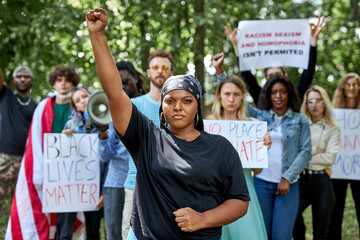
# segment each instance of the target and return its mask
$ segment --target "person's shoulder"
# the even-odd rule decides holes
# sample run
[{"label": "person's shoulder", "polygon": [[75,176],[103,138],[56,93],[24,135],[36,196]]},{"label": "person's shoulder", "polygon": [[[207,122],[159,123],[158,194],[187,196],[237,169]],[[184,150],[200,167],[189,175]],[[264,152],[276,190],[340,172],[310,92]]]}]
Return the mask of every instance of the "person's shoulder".
[{"label": "person's shoulder", "polygon": [[298,119],[302,122],[309,122],[309,118],[304,114],[300,112],[297,112],[293,111],[292,110],[293,118],[297,118]]},{"label": "person's shoulder", "polygon": [[15,96],[11,90],[8,86],[4,84],[2,90],[0,92],[0,97],[5,97],[3,96],[8,95],[12,96],[11,95]]},{"label": "person's shoulder", "polygon": [[131,101],[135,104],[136,104],[146,101],[147,94],[146,94],[133,98],[131,98]]},{"label": "person's shoulder", "polygon": [[324,124],[329,130],[329,132],[331,132],[335,134],[337,133],[339,134],[341,133],[341,129],[339,125],[335,124],[336,125],[328,125],[324,120]]}]

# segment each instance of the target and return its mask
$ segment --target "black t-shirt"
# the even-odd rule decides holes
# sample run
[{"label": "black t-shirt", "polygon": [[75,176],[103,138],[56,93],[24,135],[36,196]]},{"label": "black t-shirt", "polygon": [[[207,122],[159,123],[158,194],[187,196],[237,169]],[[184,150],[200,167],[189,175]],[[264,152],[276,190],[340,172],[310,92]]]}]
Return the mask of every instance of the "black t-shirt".
[{"label": "black t-shirt", "polygon": [[166,129],[161,129],[157,127],[133,105],[131,119],[125,134],[122,138],[124,144],[132,156],[137,167],[137,175],[134,194],[133,209],[131,219],[131,224],[137,239],[221,239],[221,227],[203,229],[190,233],[184,232],[177,226],[173,212],[184,207],[189,207],[199,212],[203,212],[218,206],[228,199],[238,199],[246,201],[250,200],[239,156],[233,146],[222,136],[209,134],[203,131],[199,137],[192,141],[186,141],[178,138]]},{"label": "black t-shirt", "polygon": [[[0,91],[0,152],[8,154],[22,156],[24,152],[25,148],[26,141],[29,129],[33,114],[37,104],[33,99],[26,98],[24,99],[19,96],[14,94],[8,87],[4,85],[2,91]],[[24,104],[22,105],[18,102],[20,101]],[[28,100],[30,101],[28,104]]]}]

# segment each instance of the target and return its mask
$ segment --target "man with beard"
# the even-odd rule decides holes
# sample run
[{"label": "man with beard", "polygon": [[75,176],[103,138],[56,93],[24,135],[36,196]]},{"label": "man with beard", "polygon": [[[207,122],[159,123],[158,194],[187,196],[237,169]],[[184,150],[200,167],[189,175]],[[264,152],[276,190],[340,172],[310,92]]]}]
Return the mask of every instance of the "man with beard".
[{"label": "man with beard", "polygon": [[43,137],[45,133],[61,133],[71,113],[70,100],[72,90],[80,81],[80,77],[73,68],[69,67],[57,66],[51,72],[49,78],[49,83],[55,92],[55,96],[45,99],[39,103],[34,112],[25,150],[22,160],[17,181],[9,220],[5,239],[55,239],[55,229],[59,239],[71,239],[68,235],[78,234],[78,228],[74,228],[74,223],[70,221],[70,215],[66,213],[51,214],[42,212],[42,204],[44,151],[44,138]]},{"label": "man with beard", "polygon": [[22,66],[18,66],[13,73],[13,79],[15,87],[15,92],[11,91],[8,86],[4,85],[4,81],[2,77],[2,73],[0,68],[0,209],[6,197],[8,189],[14,187],[17,177],[23,153],[24,153],[26,140],[34,110],[37,104],[30,96],[30,89],[32,85],[32,74],[29,68]]},{"label": "man with beard", "polygon": [[[149,54],[147,74],[150,79],[150,89],[148,93],[139,97],[131,99],[133,103],[137,108],[141,112],[151,120],[153,121],[155,125],[160,126],[159,111],[160,106],[161,102],[161,93],[162,87],[164,83],[169,77],[173,75],[173,68],[174,60],[171,54],[164,50],[157,50]],[[124,184],[125,188],[125,202],[123,216],[123,223],[122,227],[123,235],[123,239],[126,239],[130,226],[130,219],[132,207],[132,203],[133,193],[137,171],[135,165],[133,161],[130,156],[129,165],[129,169],[127,177]]]}]

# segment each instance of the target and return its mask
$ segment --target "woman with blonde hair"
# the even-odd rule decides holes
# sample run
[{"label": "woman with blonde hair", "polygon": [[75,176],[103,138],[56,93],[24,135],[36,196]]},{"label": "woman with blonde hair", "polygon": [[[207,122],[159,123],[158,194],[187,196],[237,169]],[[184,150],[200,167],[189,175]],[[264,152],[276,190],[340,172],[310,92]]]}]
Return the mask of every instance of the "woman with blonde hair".
[{"label": "woman with blonde hair", "polygon": [[[213,115],[216,119],[231,120],[244,120],[242,121],[254,120],[246,115],[247,110],[245,100],[246,87],[243,81],[238,76],[232,75],[224,77],[220,82],[216,90],[215,99],[212,110]],[[258,199],[256,194],[252,176],[251,169],[244,169],[243,168],[251,200],[249,203],[248,211],[245,216],[230,224],[223,227],[222,236],[222,240],[255,239],[267,239],[267,237],[265,225]],[[264,145],[270,147],[271,143],[270,135],[267,133],[264,137]],[[258,173],[262,170],[254,169],[254,173]]]},{"label": "woman with blonde hair", "polygon": [[354,73],[347,73],[341,80],[334,94],[332,103],[334,108],[360,109],[360,96],[359,92],[360,84],[360,78],[358,74]]},{"label": "woman with blonde hair", "polygon": [[330,176],[330,168],[335,162],[340,143],[340,128],[336,123],[333,116],[331,103],[328,95],[322,87],[318,86],[314,86],[307,90],[304,96],[304,100],[301,107],[301,112],[309,118],[310,126],[312,148],[310,161],[306,166],[304,170],[300,175],[299,186],[300,196],[299,209],[293,232],[294,240],[301,239],[305,239],[305,227],[302,212],[310,205],[312,206],[313,230],[314,239],[326,239],[330,222],[331,212],[335,202],[335,197]]},{"label": "woman with blonde hair", "polygon": [[[360,228],[360,180],[337,179],[333,179],[332,181],[335,195],[336,199],[332,214],[331,219],[329,230],[329,239],[341,239],[341,232],[344,209],[345,202],[347,189],[349,184],[350,184],[355,205],[358,222]],[[347,73],[341,80],[334,94],[333,99],[333,107],[335,108],[356,109],[360,109],[360,78],[358,74],[354,73]]]}]

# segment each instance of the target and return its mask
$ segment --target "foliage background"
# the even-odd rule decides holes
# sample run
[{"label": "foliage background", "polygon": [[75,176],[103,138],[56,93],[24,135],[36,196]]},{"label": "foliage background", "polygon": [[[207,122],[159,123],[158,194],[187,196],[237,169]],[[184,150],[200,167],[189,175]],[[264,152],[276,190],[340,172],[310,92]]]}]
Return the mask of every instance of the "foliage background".
[{"label": "foliage background", "polygon": [[[359,56],[360,51],[359,4],[358,0],[276,0],[219,1],[213,0],[154,0],[150,1],[130,0],[61,0],[57,1],[43,0],[36,1],[16,0],[1,0],[0,11],[2,15],[0,19],[0,67],[4,73],[7,84],[12,86],[12,72],[17,65],[22,64],[28,65],[33,71],[34,76],[32,94],[38,101],[48,95],[51,90],[47,80],[51,68],[57,65],[64,65],[76,68],[82,79],[82,84],[93,90],[100,87],[96,75],[93,56],[85,21],[85,12],[97,7],[105,8],[108,12],[109,18],[106,33],[110,48],[115,60],[128,60],[133,62],[139,71],[146,71],[149,52],[155,49],[163,48],[170,51],[176,60],[174,74],[193,73],[204,83],[208,92],[206,104],[210,105],[213,98],[215,77],[213,78],[214,70],[211,64],[211,56],[221,51],[226,53],[225,67],[229,73],[238,73],[237,63],[230,42],[225,38],[224,25],[229,22],[235,28],[239,20],[305,18],[313,21],[319,14],[327,18],[327,26],[320,35],[317,64],[314,83],[321,85],[332,95],[341,76],[349,72],[360,72]],[[295,83],[302,69],[288,68],[288,74]],[[254,71],[260,81],[263,77],[262,70]]]},{"label": "foliage background", "polygon": [[[210,106],[214,91],[214,70],[211,66],[211,56],[221,51],[226,53],[225,67],[228,73],[238,74],[237,63],[230,42],[225,38],[224,27],[227,22],[236,27],[239,20],[306,18],[313,21],[319,14],[327,18],[327,25],[321,34],[318,46],[318,57],[314,83],[323,86],[332,95],[341,77],[348,72],[360,73],[360,45],[359,40],[360,32],[359,0],[248,0],[244,1],[226,0],[221,1],[211,0],[94,0],[61,0],[57,1],[45,0],[0,0],[0,64],[6,83],[12,87],[12,72],[20,63],[28,66],[34,71],[32,95],[38,101],[46,97],[52,91],[47,80],[52,67],[59,65],[75,67],[82,79],[82,84],[93,90],[100,88],[95,69],[93,56],[85,22],[85,15],[91,8],[102,7],[108,11],[109,19],[106,34],[110,48],[115,60],[128,60],[133,62],[139,71],[146,71],[149,52],[155,49],[163,48],[170,51],[176,60],[174,74],[193,73],[203,82],[208,92],[206,104]],[[359,235],[353,202],[348,194],[343,233],[343,239],[358,239]],[[11,203],[11,192],[1,212],[0,236],[4,236]],[[289,68],[288,72],[291,79],[296,82],[302,70]],[[307,224],[310,229],[307,233],[307,239],[311,239],[311,223],[309,209],[306,213]],[[262,70],[254,71],[260,82],[263,77]]]}]

